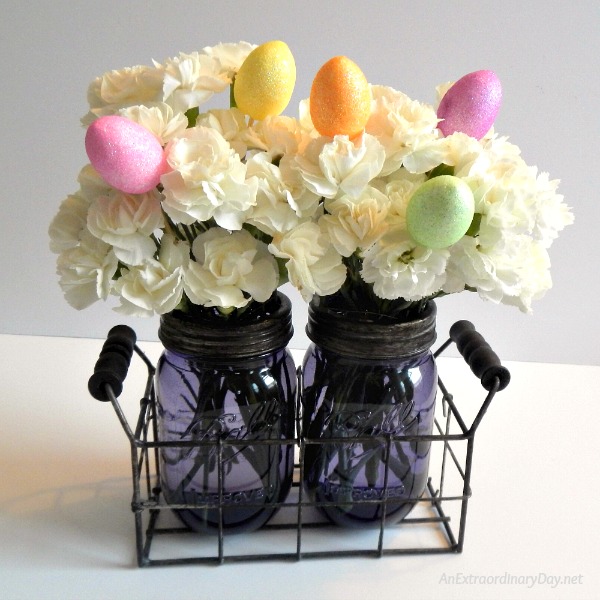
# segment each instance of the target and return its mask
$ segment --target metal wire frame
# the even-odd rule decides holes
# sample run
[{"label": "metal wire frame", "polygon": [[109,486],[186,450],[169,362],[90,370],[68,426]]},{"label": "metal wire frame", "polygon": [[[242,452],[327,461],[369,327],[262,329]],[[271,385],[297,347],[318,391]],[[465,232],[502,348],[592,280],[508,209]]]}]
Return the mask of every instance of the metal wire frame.
[{"label": "metal wire frame", "polygon": [[[315,507],[336,505],[334,502],[318,502],[307,499],[302,485],[305,449],[309,445],[350,443],[348,438],[310,439],[300,436],[288,439],[251,441],[255,445],[296,445],[298,459],[295,463],[293,489],[297,498],[268,505],[296,513],[293,519],[283,523],[269,523],[261,528],[261,532],[285,532],[292,537],[293,551],[255,553],[241,552],[228,554],[225,549],[226,532],[223,527],[223,512],[228,509],[224,502],[223,479],[223,448],[244,443],[236,440],[161,442],[158,437],[156,400],[153,382],[155,368],[137,344],[133,349],[147,367],[148,375],[137,423],[132,429],[110,385],[106,385],[106,393],[130,442],[133,492],[131,507],[134,514],[137,562],[139,567],[179,565],[214,564],[253,561],[318,559],[348,557],[376,557],[423,554],[461,553],[464,545],[468,502],[472,494],[470,485],[475,433],[501,383],[497,376],[471,425],[467,426],[443,382],[438,378],[443,414],[442,418],[435,417],[433,434],[427,435],[385,435],[352,438],[351,443],[380,441],[384,449],[385,481],[381,499],[356,499],[356,503],[377,503],[382,505],[377,534],[372,546],[348,549],[341,546],[326,550],[306,550],[305,540],[307,533],[316,530],[325,531],[329,540],[334,539],[340,528],[314,518]],[[159,524],[163,511],[209,508],[207,504],[168,504],[161,495],[159,449],[165,447],[198,447],[207,445],[216,446],[217,454],[219,501],[217,507],[219,518],[215,537],[192,532],[184,526],[164,527]],[[388,458],[391,445],[400,441],[431,442],[431,447],[442,445],[441,464],[435,477],[430,473],[424,495],[413,502],[427,508],[431,516],[407,516],[397,525],[386,524]],[[216,537],[216,551],[212,555],[175,556],[159,558],[151,558],[154,543],[163,536],[195,536],[196,540]],[[384,534],[391,529],[400,533],[412,525],[424,525],[435,528],[435,542],[423,546],[385,547]],[[459,493],[443,495],[449,468],[458,476],[462,486]],[[448,506],[458,507],[458,531],[448,511]],[[466,449],[461,460],[456,445],[466,441]],[[452,340],[447,340],[435,354],[436,359],[448,346]],[[300,403],[296,402],[296,421],[300,423]],[[247,503],[247,507],[260,506]],[[302,375],[299,368],[299,384]]]}]

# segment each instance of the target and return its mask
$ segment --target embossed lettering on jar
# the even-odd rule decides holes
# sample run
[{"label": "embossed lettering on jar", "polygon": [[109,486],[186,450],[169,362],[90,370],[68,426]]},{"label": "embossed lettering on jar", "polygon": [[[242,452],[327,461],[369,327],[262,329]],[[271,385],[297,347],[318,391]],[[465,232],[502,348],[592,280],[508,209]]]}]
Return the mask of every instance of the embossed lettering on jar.
[{"label": "embossed lettering on jar", "polygon": [[313,342],[306,353],[303,366],[302,421],[305,442],[304,485],[311,499],[333,523],[350,527],[378,526],[383,518],[388,523],[398,522],[408,514],[425,489],[428,473],[430,442],[412,437],[432,434],[438,371],[430,349],[435,339],[435,304],[430,301],[422,314],[408,323],[383,323],[346,313],[320,307],[317,301],[310,305],[307,332]]}]

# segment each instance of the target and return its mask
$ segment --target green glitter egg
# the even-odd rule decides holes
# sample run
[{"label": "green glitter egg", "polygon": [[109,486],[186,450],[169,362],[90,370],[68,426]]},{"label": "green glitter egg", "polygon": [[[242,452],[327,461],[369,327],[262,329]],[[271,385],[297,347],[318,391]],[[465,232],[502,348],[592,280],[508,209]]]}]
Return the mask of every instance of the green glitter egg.
[{"label": "green glitter egg", "polygon": [[414,192],[408,203],[406,215],[406,223],[408,232],[415,242],[428,248],[435,249],[445,248],[455,243],[463,237],[469,228],[474,215],[474,198],[471,190],[467,183],[457,177],[449,175],[441,175],[425,182]]}]

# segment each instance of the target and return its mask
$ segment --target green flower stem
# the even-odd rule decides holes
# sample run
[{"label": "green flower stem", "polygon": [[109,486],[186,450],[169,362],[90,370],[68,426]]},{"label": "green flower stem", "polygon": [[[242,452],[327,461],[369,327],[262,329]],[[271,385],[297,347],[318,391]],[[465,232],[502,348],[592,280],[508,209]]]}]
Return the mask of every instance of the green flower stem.
[{"label": "green flower stem", "polygon": [[230,85],[229,94],[230,108],[237,108],[237,103],[236,105],[234,90],[235,78],[235,76]]},{"label": "green flower stem", "polygon": [[188,120],[188,128],[191,128],[195,126],[199,115],[199,108],[197,107],[193,107],[184,113]]},{"label": "green flower stem", "polygon": [[183,224],[184,223],[175,224],[163,209],[162,213],[165,221],[165,232],[170,233],[180,240],[188,242],[191,245],[198,236],[210,228],[210,222],[205,223],[197,221],[189,225]]}]

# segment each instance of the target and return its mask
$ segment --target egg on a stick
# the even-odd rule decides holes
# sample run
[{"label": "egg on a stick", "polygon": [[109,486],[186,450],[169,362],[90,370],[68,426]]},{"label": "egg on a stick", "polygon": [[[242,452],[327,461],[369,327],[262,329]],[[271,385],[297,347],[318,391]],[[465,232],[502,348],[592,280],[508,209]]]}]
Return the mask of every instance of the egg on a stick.
[{"label": "egg on a stick", "polygon": [[494,72],[489,70],[481,70],[467,74],[454,83],[448,90],[441,100],[437,112],[437,117],[441,120],[438,126],[439,130],[446,136],[456,132],[461,132],[477,139],[483,138],[493,125],[499,111],[502,99],[502,90],[500,81]]},{"label": "egg on a stick", "polygon": [[369,84],[362,70],[351,60],[344,56],[336,56],[325,63],[318,71],[313,81],[310,94],[310,114],[314,127],[323,136],[347,135],[351,139],[362,133],[371,113],[372,96]]},{"label": "egg on a stick", "polygon": [[414,241],[423,246],[432,249],[440,249],[448,247],[460,240],[468,230],[474,217],[474,196],[468,184],[458,177],[447,175],[442,175],[431,179],[425,182],[416,189],[409,201],[406,213],[406,221],[407,231]]},{"label": "egg on a stick", "polygon": [[135,122],[117,115],[108,115],[96,119],[87,129],[85,140],[86,151],[92,165],[102,178],[111,186],[126,193],[137,194],[146,193],[158,185],[160,178],[168,169],[164,151],[157,137],[149,130]]}]

